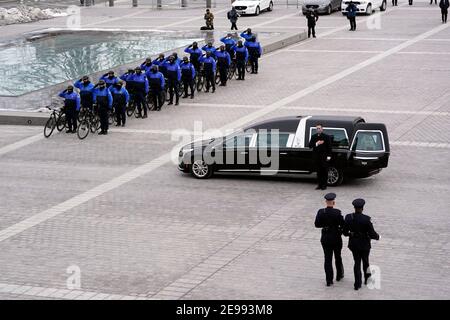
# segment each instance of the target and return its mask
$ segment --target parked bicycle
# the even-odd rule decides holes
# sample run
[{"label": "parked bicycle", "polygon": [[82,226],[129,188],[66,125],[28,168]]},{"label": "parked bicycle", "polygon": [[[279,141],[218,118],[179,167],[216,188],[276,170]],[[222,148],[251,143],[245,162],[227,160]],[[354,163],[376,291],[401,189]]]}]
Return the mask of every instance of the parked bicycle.
[{"label": "parked bicycle", "polygon": [[60,132],[66,128],[67,124],[66,117],[63,108],[59,109],[53,109],[49,106],[45,107],[52,111],[49,118],[44,126],[44,135],[46,138],[50,137],[53,132],[55,128]]},{"label": "parked bicycle", "polygon": [[97,132],[100,128],[100,120],[98,115],[93,111],[89,109],[87,109],[84,114],[77,128],[77,135],[80,140],[84,139],[88,136],[90,132],[93,133]]}]

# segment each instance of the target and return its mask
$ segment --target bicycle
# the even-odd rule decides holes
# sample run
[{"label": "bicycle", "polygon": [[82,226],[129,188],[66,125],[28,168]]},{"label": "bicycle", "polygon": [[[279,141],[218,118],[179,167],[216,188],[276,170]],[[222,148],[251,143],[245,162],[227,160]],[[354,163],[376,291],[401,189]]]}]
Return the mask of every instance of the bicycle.
[{"label": "bicycle", "polygon": [[93,133],[97,132],[100,128],[100,120],[97,114],[92,111],[93,110],[87,109],[85,112],[81,121],[77,128],[77,135],[80,140],[84,139],[88,136],[90,132]]},{"label": "bicycle", "polygon": [[[233,60],[230,65],[228,69],[228,74],[227,76],[228,80],[231,80],[235,74],[237,74],[237,65],[235,61]],[[237,75],[236,76],[237,79]]]},{"label": "bicycle", "polygon": [[44,135],[46,138],[50,137],[53,132],[55,128],[60,132],[67,126],[67,122],[65,114],[63,108],[59,109],[60,110],[54,109],[50,108],[52,107],[47,106],[46,108],[52,111],[52,112],[49,118],[44,126]]}]

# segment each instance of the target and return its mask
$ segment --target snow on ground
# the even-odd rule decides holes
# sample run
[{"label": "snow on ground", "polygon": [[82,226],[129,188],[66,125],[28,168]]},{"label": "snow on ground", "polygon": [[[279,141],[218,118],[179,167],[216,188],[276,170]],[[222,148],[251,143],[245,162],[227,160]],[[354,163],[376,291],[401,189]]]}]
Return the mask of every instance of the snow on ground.
[{"label": "snow on ground", "polygon": [[50,19],[55,17],[68,16],[67,12],[65,10],[55,9],[42,9],[34,7],[26,6],[17,6],[19,7],[7,9],[0,7],[0,26],[5,25],[21,23],[25,23],[34,21],[46,19]]}]

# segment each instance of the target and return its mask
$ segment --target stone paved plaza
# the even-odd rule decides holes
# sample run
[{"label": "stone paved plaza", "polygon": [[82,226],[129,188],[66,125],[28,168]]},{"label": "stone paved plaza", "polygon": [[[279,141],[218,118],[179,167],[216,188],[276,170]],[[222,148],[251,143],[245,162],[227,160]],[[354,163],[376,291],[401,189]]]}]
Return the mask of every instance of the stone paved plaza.
[{"label": "stone paved plaza", "polygon": [[[161,112],[151,112],[146,120],[129,118],[126,128],[112,129],[107,136],[89,136],[81,142],[76,136],[60,133],[44,139],[41,127],[0,125],[0,299],[448,299],[450,295],[450,234],[448,195],[450,191],[450,24],[440,24],[440,10],[426,1],[414,1],[412,8],[403,1],[394,9],[388,1],[388,10],[379,16],[381,29],[373,29],[368,17],[358,17],[358,31],[349,33],[347,20],[339,12],[318,18],[318,39],[307,40],[262,56],[259,75],[248,75],[245,82],[231,81],[213,94],[199,93],[194,100],[181,100],[179,106],[165,106]],[[205,182],[180,173],[171,159],[172,149],[180,142],[171,140],[173,131],[179,129],[194,130],[195,121],[202,121],[203,130],[237,128],[261,119],[287,115],[360,115],[368,121],[386,123],[391,141],[390,166],[374,177],[352,181],[328,190],[337,193],[337,206],[345,214],[351,211],[351,201],[360,196],[367,200],[365,212],[370,215],[381,240],[372,244],[371,263],[381,270],[380,289],[353,291],[352,253],[343,248],[345,278],[330,288],[325,286],[320,231],[314,227],[315,213],[323,204],[324,191],[315,191],[315,177],[256,177],[217,175]],[[169,30],[196,30],[202,23],[203,8],[159,11],[97,7],[82,10],[85,27],[112,28],[156,27]],[[252,26],[255,31],[303,30],[306,22],[295,6],[286,7],[283,2],[271,12],[239,19],[239,28]],[[31,30],[64,25],[64,17],[25,25],[2,27],[4,37]],[[224,15],[228,7],[219,3],[216,8],[216,29],[227,31],[230,26]],[[70,268],[80,268],[81,288],[70,291],[67,286]]]}]

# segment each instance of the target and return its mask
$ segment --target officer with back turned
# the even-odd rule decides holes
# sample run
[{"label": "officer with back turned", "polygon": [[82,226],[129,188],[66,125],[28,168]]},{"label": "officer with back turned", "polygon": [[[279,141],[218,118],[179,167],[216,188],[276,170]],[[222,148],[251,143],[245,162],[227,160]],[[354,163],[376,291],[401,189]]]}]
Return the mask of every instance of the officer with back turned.
[{"label": "officer with back turned", "polygon": [[365,199],[355,199],[352,203],[356,212],[346,215],[343,233],[344,235],[349,237],[348,247],[352,252],[354,260],[354,277],[355,275],[354,289],[356,290],[360,289],[362,284],[361,263],[362,262],[364,272],[365,284],[366,284],[371,275],[369,271],[369,257],[371,246],[371,239],[378,240],[380,238],[378,234],[374,229],[371,221],[371,217],[363,214],[363,210],[365,203]]},{"label": "officer with back turned", "polygon": [[315,221],[315,228],[322,228],[321,241],[325,259],[324,266],[326,277],[326,285],[330,287],[333,283],[333,267],[332,265],[333,253],[335,257],[336,274],[336,281],[340,281],[344,276],[344,270],[341,256],[342,244],[342,237],[341,237],[344,225],[344,220],[340,210],[334,208],[335,202],[336,194],[332,193],[328,193],[324,197],[326,201],[326,208],[320,209],[317,213]]}]

